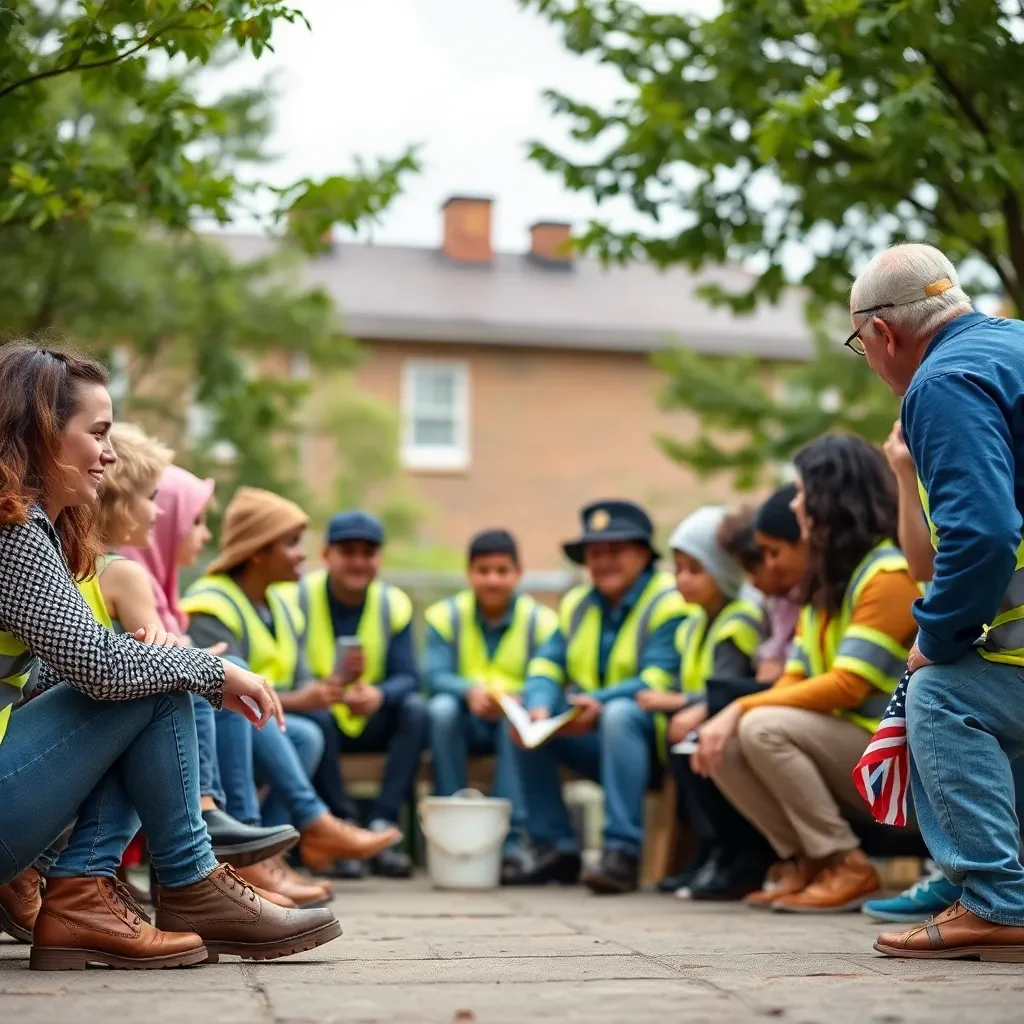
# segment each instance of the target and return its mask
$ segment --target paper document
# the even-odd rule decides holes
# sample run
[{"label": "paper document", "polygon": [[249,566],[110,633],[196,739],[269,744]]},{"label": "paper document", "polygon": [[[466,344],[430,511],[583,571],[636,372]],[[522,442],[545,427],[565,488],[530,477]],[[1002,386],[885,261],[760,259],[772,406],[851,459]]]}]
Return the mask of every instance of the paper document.
[{"label": "paper document", "polygon": [[500,705],[506,717],[516,730],[526,749],[533,749],[541,745],[549,739],[577,714],[577,708],[572,708],[554,717],[537,721],[531,720],[529,712],[516,700],[502,692],[495,692],[494,696]]},{"label": "paper document", "polygon": [[690,733],[682,740],[676,743],[670,747],[670,752],[678,754],[692,754],[696,752],[698,748],[698,735],[695,731]]}]

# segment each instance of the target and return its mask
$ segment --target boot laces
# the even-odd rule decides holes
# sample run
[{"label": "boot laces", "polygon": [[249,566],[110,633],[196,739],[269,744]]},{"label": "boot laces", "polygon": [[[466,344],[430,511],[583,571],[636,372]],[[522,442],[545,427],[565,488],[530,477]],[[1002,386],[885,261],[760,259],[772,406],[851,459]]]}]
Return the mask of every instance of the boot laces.
[{"label": "boot laces", "polygon": [[232,893],[240,888],[242,898],[248,897],[250,902],[256,903],[258,897],[254,889],[238,875],[230,865],[222,863],[221,868],[223,874],[224,880],[228,882]]},{"label": "boot laces", "polygon": [[142,920],[149,924],[151,920],[146,912],[134,898],[125,885],[116,879],[109,879],[112,889],[112,896],[115,906],[119,905],[124,909],[126,916],[130,915],[134,916],[133,924],[137,926]]}]

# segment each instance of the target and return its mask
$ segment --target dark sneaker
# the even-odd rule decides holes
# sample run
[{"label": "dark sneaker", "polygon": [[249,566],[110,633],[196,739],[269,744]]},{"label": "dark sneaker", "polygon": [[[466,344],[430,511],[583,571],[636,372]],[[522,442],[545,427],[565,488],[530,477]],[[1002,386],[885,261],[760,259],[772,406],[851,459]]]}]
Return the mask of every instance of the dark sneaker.
[{"label": "dark sneaker", "polygon": [[601,895],[622,894],[638,890],[639,864],[637,856],[622,850],[605,850],[602,855],[599,865],[595,868],[584,872],[582,881],[593,893]]}]

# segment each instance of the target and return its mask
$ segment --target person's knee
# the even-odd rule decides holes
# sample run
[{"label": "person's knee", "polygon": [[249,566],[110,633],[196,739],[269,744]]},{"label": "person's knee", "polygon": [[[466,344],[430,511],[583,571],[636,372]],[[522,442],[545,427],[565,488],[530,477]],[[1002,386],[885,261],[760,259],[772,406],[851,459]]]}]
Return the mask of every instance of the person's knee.
[{"label": "person's knee", "polygon": [[427,706],[431,732],[432,736],[450,736],[454,734],[460,729],[463,715],[461,701],[453,695],[445,693],[432,696]]},{"label": "person's knee", "polygon": [[429,719],[427,705],[422,696],[414,692],[405,697],[400,706],[399,715],[401,719],[407,726],[416,727],[426,730]]},{"label": "person's knee", "polygon": [[325,743],[323,734],[317,724],[294,716],[288,716],[287,723],[288,728],[287,735],[307,770],[313,771],[320,762],[323,756]]},{"label": "person's knee", "polygon": [[608,702],[602,710],[601,727],[603,735],[610,739],[646,729],[649,723],[650,716],[631,699],[621,698]]},{"label": "person's knee", "polygon": [[789,709],[765,708],[755,708],[742,715],[737,730],[738,747],[744,752],[777,748],[781,744],[788,742],[788,732],[785,726],[784,717],[778,713]]}]

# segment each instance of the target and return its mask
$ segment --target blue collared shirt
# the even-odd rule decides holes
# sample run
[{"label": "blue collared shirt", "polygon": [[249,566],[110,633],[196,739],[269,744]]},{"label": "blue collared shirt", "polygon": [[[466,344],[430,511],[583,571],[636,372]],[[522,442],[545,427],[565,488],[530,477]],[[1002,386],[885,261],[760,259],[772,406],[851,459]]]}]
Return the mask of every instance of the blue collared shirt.
[{"label": "blue collared shirt", "polygon": [[901,416],[903,432],[928,497],[929,513],[940,537],[929,594],[915,602],[914,613],[920,628],[918,644],[925,657],[942,664],[954,661],[969,652],[985,625],[994,619],[1016,566],[1016,551],[1021,541],[1024,505],[1024,323],[972,312],[950,322],[934,336],[904,398]]},{"label": "blue collared shirt", "polygon": [[[433,626],[428,623],[424,673],[430,694],[448,693],[459,697],[469,689],[482,683],[478,680],[469,680],[458,674],[458,653],[453,643],[445,639]],[[475,611],[475,619],[482,633],[489,658],[493,658],[498,646],[512,624],[519,595],[514,596],[505,614],[496,622],[488,622],[483,617],[478,607]]]},{"label": "blue collared shirt", "polygon": [[[635,607],[654,574],[654,569],[649,569],[638,578],[622,600],[615,606],[596,591],[594,597],[601,614],[598,659],[598,671],[603,680],[615,641],[626,619]],[[646,667],[658,667],[677,679],[680,669],[680,658],[675,646],[675,634],[683,616],[673,616],[652,632],[645,646],[641,664],[637,666],[638,673]],[[552,710],[560,704],[563,698],[562,688],[548,678],[535,676],[527,679],[524,691],[524,703],[527,708],[544,707]],[[605,687],[587,694],[602,702],[621,697],[632,698],[647,685],[637,676],[611,687]],[[560,627],[537,652],[537,656],[566,669],[567,643]]]}]

